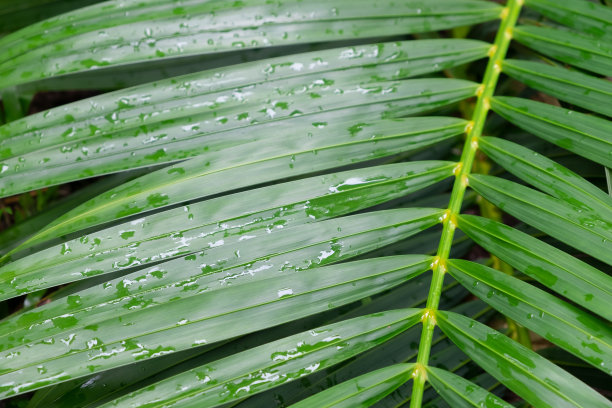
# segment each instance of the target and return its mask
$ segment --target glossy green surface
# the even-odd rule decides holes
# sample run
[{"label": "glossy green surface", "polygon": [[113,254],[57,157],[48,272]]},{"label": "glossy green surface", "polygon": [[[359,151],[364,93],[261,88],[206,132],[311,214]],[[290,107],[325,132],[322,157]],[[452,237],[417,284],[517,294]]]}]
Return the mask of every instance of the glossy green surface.
[{"label": "glossy green surface", "polygon": [[611,407],[612,403],[600,394],[579,380],[542,357],[499,332],[473,320],[455,313],[439,311],[436,315],[437,322],[441,329],[469,356],[490,374],[531,404],[540,408],[579,407],[586,408]]},{"label": "glossy green surface", "polygon": [[272,3],[262,0],[252,0],[247,3],[230,0],[203,2],[197,0],[132,2],[113,0],[65,14],[33,25],[0,39],[0,88],[58,75],[143,61],[192,55],[236,51],[252,48],[397,35],[456,27],[496,19],[502,8],[491,2],[472,0],[439,0],[433,3],[421,0],[408,0],[398,3],[391,0],[383,0],[373,3],[368,0],[317,0],[306,2],[287,0]]},{"label": "glossy green surface", "polygon": [[612,167],[612,122],[604,119],[543,103],[520,98],[498,96],[491,100],[491,108],[497,113],[509,121],[534,135],[587,158],[608,167]]},{"label": "glossy green surface", "polygon": [[454,137],[464,131],[465,123],[462,119],[435,117],[390,120],[380,120],[367,125],[358,124],[356,129],[343,122],[328,126],[316,124],[309,129],[297,128],[300,137],[289,138],[286,134],[274,135],[275,143],[257,144],[247,144],[223,151],[204,155],[148,174],[109,191],[83,204],[59,218],[28,241],[31,244],[118,219],[193,199],[216,194],[258,184],[405,152],[417,150]]},{"label": "glossy green surface", "polygon": [[[45,195],[21,193],[76,180],[80,183],[50,191],[72,191],[89,178],[113,174],[146,174],[97,195],[61,216],[53,211],[1,238],[0,283],[0,315],[13,314],[0,322],[0,397],[31,398],[29,408],[161,405],[246,408],[290,406],[468,407],[504,404],[484,389],[533,407],[610,406],[608,401],[569,374],[606,394],[611,386],[600,379],[610,373],[612,279],[604,262],[612,263],[612,200],[599,187],[604,179],[601,165],[612,167],[612,127],[607,119],[611,89],[606,79],[594,76],[610,70],[609,14],[580,0],[486,0],[312,0],[113,0],[39,23],[0,39],[0,92],[5,107],[0,128],[0,198],[15,209]],[[21,118],[37,90],[83,88],[96,91],[118,90]],[[520,323],[586,361],[530,352],[508,338],[529,346],[529,330]],[[527,222],[513,228],[471,214],[476,204],[485,215],[500,221],[511,215]],[[509,323],[505,336],[483,325],[493,316]],[[519,280],[482,265],[525,271]],[[538,58],[534,52],[560,59],[546,65],[523,60]],[[321,344],[311,329],[332,324]],[[7,9],[12,11],[51,0],[26,0]],[[496,376],[527,402],[518,401],[490,375]],[[515,135],[514,123],[533,134]],[[582,114],[551,105],[575,106]],[[483,265],[449,258],[475,258]],[[514,27],[519,21],[544,27]],[[491,255],[470,249],[478,243]],[[535,189],[512,182],[515,176]],[[486,129],[500,139],[481,136]],[[467,36],[494,42],[458,39]],[[443,402],[434,387],[451,402]]]},{"label": "glossy green surface", "polygon": [[566,253],[527,234],[495,221],[472,215],[462,215],[457,218],[458,227],[477,243],[506,262],[527,275],[535,279],[547,287],[607,319],[612,321],[612,312],[609,307],[612,302],[612,279],[609,275]]},{"label": "glossy green surface", "polygon": [[546,93],[559,99],[604,115],[612,116],[612,107],[610,103],[612,99],[612,84],[609,80],[597,78],[577,71],[535,62],[509,59],[504,61],[502,68],[504,73],[524,83],[530,87]]},{"label": "glossy green surface", "polygon": [[[468,81],[448,79],[425,80],[416,79],[402,82],[382,82],[367,86],[355,85],[326,87],[324,102],[307,95],[290,99],[296,103],[275,99],[281,89],[272,90],[259,104],[240,104],[237,114],[230,114],[232,124],[216,110],[209,111],[199,118],[192,117],[184,118],[171,126],[152,133],[138,129],[139,138],[133,138],[133,131],[125,131],[123,137],[130,140],[111,140],[102,136],[84,146],[79,142],[39,151],[20,157],[6,158],[0,165],[4,173],[0,187],[0,196],[7,196],[38,188],[123,170],[185,159],[196,155],[200,160],[202,168],[208,162],[212,169],[221,164],[232,165],[244,164],[247,158],[257,161],[273,157],[313,154],[313,150],[322,152],[355,149],[353,145],[364,142],[363,137],[366,133],[377,133],[379,137],[410,133],[410,123],[403,125],[406,132],[398,132],[397,122],[392,119],[379,120],[383,110],[386,117],[424,112],[473,96],[477,85]],[[208,134],[210,127],[218,127],[237,126],[233,131]],[[243,127],[252,120],[268,122],[251,128]],[[424,131],[421,118],[414,118],[415,128]],[[430,121],[430,126],[438,128],[448,126],[450,122],[439,122],[439,127]],[[48,166],[42,179],[40,171],[42,163]],[[190,134],[200,135],[199,139],[189,138]],[[290,125],[282,120],[281,115],[290,120]],[[188,164],[178,164],[175,168],[184,168]],[[402,119],[398,122],[405,122],[410,119]],[[242,125],[235,123],[246,120]],[[300,107],[300,100],[306,103]],[[112,155],[114,149],[120,150]],[[200,121],[208,123],[202,126]]]},{"label": "glossy green surface", "polygon": [[[502,395],[507,392],[505,387],[498,381],[496,379],[485,372],[474,377],[468,379],[468,381],[496,395]],[[432,398],[430,401],[423,405],[423,408],[452,408],[445,401],[442,397],[438,396],[436,398]],[[477,390],[473,388],[474,392]]]},{"label": "glossy green surface", "polygon": [[47,225],[59,217],[82,203],[91,199],[109,189],[113,188],[138,176],[144,174],[142,170],[136,170],[131,172],[120,173],[90,184],[82,189],[74,192],[67,197],[58,201],[48,206],[45,211],[32,215],[21,222],[9,228],[0,231],[0,255],[4,255],[24,241],[30,236],[38,232]]},{"label": "glossy green surface", "polygon": [[[202,351],[202,355],[179,362],[170,369],[165,369],[167,360],[181,357],[185,352],[175,353],[152,360],[111,370],[53,387],[48,398],[42,398],[46,389],[39,390],[36,394],[41,398],[36,407],[53,408],[77,405],[88,406],[110,401],[126,394],[209,362],[289,335],[297,331],[303,331],[326,324],[368,314],[384,312],[396,308],[422,307],[426,294],[427,274],[423,274],[393,289],[388,293],[375,296],[368,302],[364,302],[348,311],[336,309],[289,324],[249,335],[206,353]],[[286,405],[298,401],[313,393],[327,388],[328,380],[338,383],[372,370],[397,362],[394,356],[413,358],[416,350],[405,348],[406,341],[412,343],[418,339],[418,332],[412,328],[387,341],[374,349],[365,351],[349,362],[329,368],[313,376],[308,380],[311,384],[305,389],[303,383],[299,381],[284,385],[248,398],[236,406],[240,408],[248,407],[274,406],[281,397]],[[464,296],[469,292],[456,283],[448,288],[448,297],[443,304],[449,307],[456,303],[457,298]],[[483,315],[483,309],[490,310],[482,301],[472,302],[469,308],[461,307],[454,309],[475,318]],[[147,367],[139,368],[144,363]],[[201,348],[190,350],[196,352]]]},{"label": "glossy green surface", "polygon": [[612,75],[612,43],[603,39],[596,39],[589,36],[554,28],[529,26],[519,26],[513,30],[513,39],[545,55],[577,67],[606,76]]},{"label": "glossy green surface", "polygon": [[507,140],[491,137],[484,137],[479,139],[479,148],[492,160],[514,175],[545,192],[582,209],[595,212],[605,219],[612,219],[612,197],[574,172],[546,157],[527,148]]},{"label": "glossy green surface", "polygon": [[612,40],[612,9],[608,6],[584,0],[566,0],[561,2],[552,0],[526,0],[525,4],[529,8],[536,10],[545,16],[562,24],[576,29],[597,38],[605,40]]},{"label": "glossy green surface", "polygon": [[369,407],[409,380],[411,376],[414,364],[396,364],[372,372],[332,387],[328,389],[291,406],[293,408],[325,407],[344,408]]},{"label": "glossy green surface", "polygon": [[98,406],[103,402],[112,400],[113,391],[121,390],[123,395],[129,392],[129,387],[140,382],[144,378],[161,373],[171,372],[174,368],[182,363],[187,363],[201,360],[206,355],[215,351],[218,346],[213,345],[194,348],[175,353],[169,354],[137,363],[116,368],[44,388],[35,391],[26,408],[54,408],[80,406],[88,408]]},{"label": "glossy green surface", "polygon": [[488,391],[469,381],[446,370],[428,366],[427,371],[428,381],[451,407],[464,408],[511,408],[512,406]]},{"label": "glossy green surface", "polygon": [[[346,124],[346,128],[367,124],[379,118],[426,111],[474,95],[475,85],[460,81],[396,81],[402,78],[448,68],[484,56],[488,47],[486,43],[469,40],[425,40],[350,47],[296,55],[240,65],[224,70],[213,70],[158,82],[95,97],[36,114],[0,127],[0,165],[3,175],[0,194],[4,196],[55,184],[138,167],[176,161],[202,154],[208,154],[246,143],[278,143],[272,135],[287,131],[287,126],[303,127],[339,123]],[[41,163],[47,167],[41,181]],[[285,135],[306,138],[305,133]]]},{"label": "glossy green surface", "polygon": [[[467,356],[449,339],[441,331],[436,330],[433,339],[429,366],[449,371],[459,376],[468,376],[476,367],[473,361]],[[489,321],[493,315],[492,310],[483,302],[479,300],[460,303],[455,307],[451,308],[445,302],[441,304],[441,308],[470,317],[484,323]],[[406,383],[379,402],[375,407],[380,408],[391,408],[410,404],[413,398],[413,387],[412,383]],[[439,396],[430,383],[426,383],[423,398],[423,407]],[[414,344],[416,349],[416,340],[407,339],[403,346]],[[405,359],[399,359],[395,362],[403,362],[412,361],[416,354],[414,349],[415,355]],[[400,355],[405,355],[407,351],[402,351],[399,344],[397,348]],[[446,289],[445,293],[453,297],[450,291]],[[377,363],[374,368],[378,367]]]},{"label": "glossy green surface", "polygon": [[391,311],[352,319],[315,329],[264,345],[188,371],[116,400],[102,406],[146,406],[150,404],[186,407],[212,407],[250,396],[329,367],[387,341],[415,324],[419,321],[421,311],[417,309]]},{"label": "glossy green surface", "polygon": [[[25,333],[7,331],[11,325],[3,324],[3,356],[10,356],[0,375],[2,396],[14,395],[109,368],[223,340],[343,305],[395,286],[428,269],[431,259],[425,256],[414,255],[367,260],[315,269],[306,273],[299,271],[282,271],[279,275],[240,284],[209,273],[198,281],[176,282],[183,289],[164,301],[159,289],[153,301],[147,303],[145,297],[132,294],[130,286],[147,282],[148,278],[137,280],[122,278],[66,298],[67,312],[51,319],[39,320],[40,312],[12,319],[15,324],[29,324]],[[85,303],[93,302],[89,293],[99,293],[113,291],[114,302],[105,302],[87,307]],[[123,304],[121,316],[116,307],[109,306]],[[157,312],[163,307],[163,313]]]},{"label": "glossy green surface", "polygon": [[521,280],[486,266],[465,260],[450,260],[448,264],[450,274],[475,295],[502,313],[562,348],[581,358],[609,375],[612,374],[612,330],[607,323]]},{"label": "glossy green surface", "polygon": [[[317,99],[315,92],[335,89],[336,80],[343,86],[393,81],[444,69],[485,56],[489,45],[479,40],[426,40],[380,43],[338,48],[274,58],[231,66],[223,69],[214,69],[151,83],[97,96],[35,114],[1,127],[3,154],[6,157],[51,146],[59,146],[68,141],[91,139],[97,135],[114,133],[143,126],[147,133],[153,132],[167,120],[176,120],[170,124],[181,125],[178,120],[222,108],[228,122],[198,124],[219,131],[261,122],[269,116],[253,112],[238,119],[228,116],[224,109],[232,108],[243,114],[248,102],[265,103],[265,95],[274,89],[273,84],[286,88],[286,103],[293,102],[293,98],[307,97]],[[295,110],[272,105],[265,106],[274,110],[274,118],[288,117]],[[202,133],[191,130],[185,137]]]},{"label": "glossy green surface", "polygon": [[472,188],[504,211],[542,231],[594,257],[612,265],[612,219],[603,217],[604,215],[555,198],[519,184],[503,179],[491,176],[473,174],[469,178],[469,183]]},{"label": "glossy green surface", "polygon": [[[28,331],[32,320],[42,316],[47,320],[74,310],[74,302],[79,310],[97,306],[102,307],[96,313],[112,314],[110,301],[116,298],[121,299],[128,303],[125,313],[180,296],[192,296],[209,287],[214,282],[221,286],[266,278],[283,271],[300,271],[344,260],[411,236],[440,222],[441,210],[423,209],[402,209],[367,213],[290,228],[261,231],[256,235],[244,234],[231,241],[220,240],[199,252],[127,274],[80,292],[73,302],[69,295],[47,305],[36,314],[19,315],[0,324],[0,335]],[[79,294],[88,293],[86,297]]]},{"label": "glossy green surface", "polygon": [[[234,194],[157,213],[84,235],[43,250],[0,267],[0,280],[9,284],[0,285],[0,300],[32,291],[135,267],[142,268],[151,263],[182,257],[219,247],[223,244],[237,246],[234,250],[244,252],[246,247],[255,248],[257,242],[275,231],[284,232],[290,228],[350,213],[397,198],[426,187],[452,175],[456,163],[439,161],[422,161],[365,168],[309,178]],[[299,243],[298,237],[290,242]]]}]

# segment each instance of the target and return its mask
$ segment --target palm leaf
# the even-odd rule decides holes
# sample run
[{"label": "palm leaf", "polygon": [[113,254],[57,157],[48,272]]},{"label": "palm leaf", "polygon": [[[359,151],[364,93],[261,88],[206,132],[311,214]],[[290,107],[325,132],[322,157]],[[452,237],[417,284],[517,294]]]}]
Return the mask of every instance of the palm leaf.
[{"label": "palm leaf", "polygon": [[[0,321],[0,397],[21,396],[37,389],[28,406],[318,406],[509,406],[507,389],[535,407],[611,407],[611,402],[591,387],[610,388],[592,374],[612,375],[611,289],[612,199],[601,187],[605,167],[612,167],[610,106],[612,63],[610,8],[584,0],[509,0],[505,6],[482,0],[332,1],[106,1],[35,22],[43,4],[55,15],[66,7],[49,0],[31,0],[5,8],[0,17],[31,25],[0,38],[0,86],[6,123],[0,126],[0,196],[8,203],[13,195],[102,176],[102,180],[0,236],[0,299],[8,306],[47,294],[39,306],[25,308]],[[112,91],[28,116],[27,106],[36,90],[76,88]],[[531,351],[530,336],[558,345],[551,353]],[[504,212],[525,224],[504,225]],[[529,134],[516,136],[511,124]],[[475,242],[489,252],[470,250]],[[470,292],[481,300],[468,302]]]}]

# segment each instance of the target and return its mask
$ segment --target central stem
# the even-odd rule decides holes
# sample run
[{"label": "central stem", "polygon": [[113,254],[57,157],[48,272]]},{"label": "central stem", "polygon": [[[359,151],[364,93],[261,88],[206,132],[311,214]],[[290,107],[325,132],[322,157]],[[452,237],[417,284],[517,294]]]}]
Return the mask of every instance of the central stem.
[{"label": "central stem", "polygon": [[423,326],[419,348],[416,367],[413,377],[414,383],[410,408],[421,408],[423,394],[426,378],[425,368],[428,364],[434,331],[436,324],[435,313],[438,309],[446,268],[446,264],[450,251],[456,226],[455,217],[460,211],[468,181],[468,176],[471,170],[478,147],[478,140],[482,133],[488,112],[490,108],[490,99],[494,92],[501,70],[501,64],[505,56],[512,37],[512,32],[519,15],[523,0],[508,0],[507,6],[503,10],[501,16],[501,23],[494,42],[489,53],[490,59],[487,66],[482,83],[477,93],[478,97],[472,119],[466,129],[466,139],[460,161],[455,172],[456,179],[453,186],[448,208],[444,216],[442,233],[436,257],[432,265],[433,275],[426,306],[422,319]]}]

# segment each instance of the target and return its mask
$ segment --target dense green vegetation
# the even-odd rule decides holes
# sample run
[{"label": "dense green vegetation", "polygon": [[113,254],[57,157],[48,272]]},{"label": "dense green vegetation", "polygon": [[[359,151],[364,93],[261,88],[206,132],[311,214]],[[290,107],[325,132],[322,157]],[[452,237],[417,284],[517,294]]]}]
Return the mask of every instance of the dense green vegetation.
[{"label": "dense green vegetation", "polygon": [[[108,1],[0,0],[0,92],[3,107],[0,131],[0,319],[0,396],[8,407],[368,407],[610,407],[612,363],[612,178],[612,9],[604,2],[581,0],[380,0],[114,0]],[[78,100],[33,113],[39,98],[51,92]],[[74,91],[90,91],[95,96],[74,98]]]}]

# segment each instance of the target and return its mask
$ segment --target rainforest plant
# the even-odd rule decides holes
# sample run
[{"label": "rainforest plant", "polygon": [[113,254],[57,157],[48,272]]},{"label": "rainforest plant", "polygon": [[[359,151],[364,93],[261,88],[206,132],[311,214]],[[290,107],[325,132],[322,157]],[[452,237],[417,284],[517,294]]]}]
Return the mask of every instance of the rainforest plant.
[{"label": "rainforest plant", "polygon": [[[25,198],[39,198],[37,212],[0,233],[0,302],[0,396],[11,407],[265,407],[280,406],[311,407],[611,407],[612,383],[612,202],[609,173],[612,161],[612,9],[603,2],[580,0],[397,0],[117,0],[105,1],[0,0],[0,85],[4,123],[0,128],[0,193],[4,218],[10,221]],[[90,90],[97,95],[28,115],[39,94]],[[64,198],[51,194],[55,186],[68,186],[72,192]]]}]

